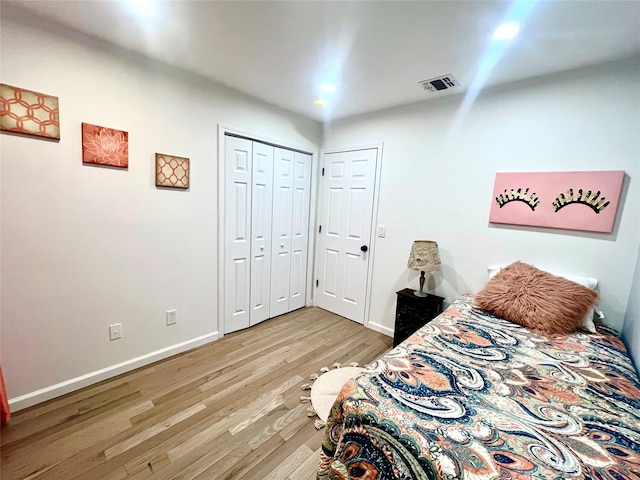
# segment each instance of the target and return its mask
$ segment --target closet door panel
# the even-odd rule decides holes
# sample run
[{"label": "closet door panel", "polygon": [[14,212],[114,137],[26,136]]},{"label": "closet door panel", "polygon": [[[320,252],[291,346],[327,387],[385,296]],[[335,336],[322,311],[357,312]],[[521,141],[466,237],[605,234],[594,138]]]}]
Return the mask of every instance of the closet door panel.
[{"label": "closet door panel", "polygon": [[273,156],[274,148],[264,144],[253,142],[253,151],[251,225],[251,288],[250,299],[251,305],[250,322],[252,326],[269,318],[270,310],[271,264],[272,222],[273,168]]},{"label": "closet door panel", "polygon": [[290,311],[290,288],[291,250],[292,245],[291,238],[293,207],[293,180],[295,165],[295,152],[275,147],[274,152],[272,231],[272,261],[270,317],[281,315]]},{"label": "closet door panel", "polygon": [[252,142],[247,140],[228,136],[225,140],[225,221],[225,284],[224,288],[225,334],[249,327],[250,317],[251,235],[251,198]]},{"label": "closet door panel", "polygon": [[291,253],[290,288],[290,302],[289,311],[304,307],[306,302],[306,292],[308,244],[310,194],[311,178],[311,155],[296,152],[293,178],[293,200],[291,226]]}]

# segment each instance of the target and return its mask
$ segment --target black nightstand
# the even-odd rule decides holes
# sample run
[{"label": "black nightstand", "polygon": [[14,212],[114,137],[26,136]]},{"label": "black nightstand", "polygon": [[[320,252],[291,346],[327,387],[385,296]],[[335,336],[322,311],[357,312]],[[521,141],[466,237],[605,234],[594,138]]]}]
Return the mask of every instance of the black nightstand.
[{"label": "black nightstand", "polygon": [[395,347],[424,325],[441,313],[443,309],[444,298],[434,295],[429,294],[425,297],[418,297],[414,295],[414,290],[407,288],[397,292],[397,303],[393,346]]}]

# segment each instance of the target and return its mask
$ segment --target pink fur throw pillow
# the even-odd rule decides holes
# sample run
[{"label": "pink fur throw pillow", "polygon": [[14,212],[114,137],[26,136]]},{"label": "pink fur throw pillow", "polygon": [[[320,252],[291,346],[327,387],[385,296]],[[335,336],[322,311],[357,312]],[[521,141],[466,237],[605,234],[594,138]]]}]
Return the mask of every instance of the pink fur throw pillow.
[{"label": "pink fur throw pillow", "polygon": [[552,334],[566,334],[574,332],[590,309],[595,306],[598,300],[598,292],[567,279],[545,272],[525,263],[516,262],[498,272],[475,297],[475,304],[477,308],[530,329]]}]

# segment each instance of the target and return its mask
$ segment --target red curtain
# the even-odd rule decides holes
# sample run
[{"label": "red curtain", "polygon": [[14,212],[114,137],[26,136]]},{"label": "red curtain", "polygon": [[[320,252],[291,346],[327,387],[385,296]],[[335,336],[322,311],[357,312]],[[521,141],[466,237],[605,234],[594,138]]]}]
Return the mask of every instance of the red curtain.
[{"label": "red curtain", "polygon": [[10,415],[9,405],[3,378],[2,372],[2,368],[0,365],[0,424],[3,426],[9,421]]}]

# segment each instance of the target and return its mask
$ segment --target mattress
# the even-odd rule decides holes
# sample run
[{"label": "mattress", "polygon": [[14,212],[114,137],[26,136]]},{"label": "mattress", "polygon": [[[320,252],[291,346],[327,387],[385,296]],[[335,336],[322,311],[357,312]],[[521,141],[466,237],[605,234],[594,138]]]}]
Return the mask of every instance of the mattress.
[{"label": "mattress", "polygon": [[382,480],[393,479],[546,479],[640,479],[640,382],[623,343],[612,330],[601,328],[594,334],[578,332],[563,336],[547,336],[473,309],[473,296],[465,295],[408,339],[367,367],[368,371],[345,384],[331,410],[323,443],[318,478]]}]

